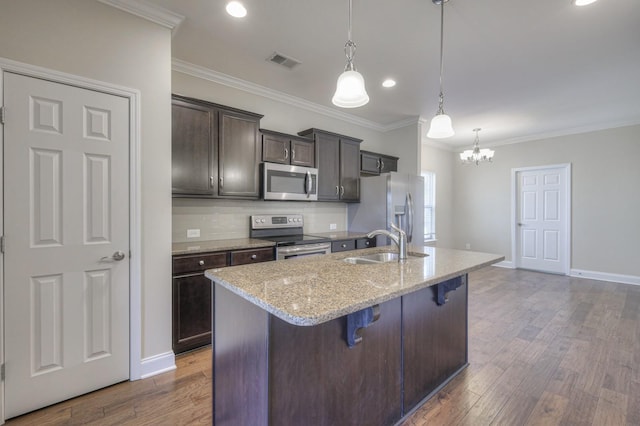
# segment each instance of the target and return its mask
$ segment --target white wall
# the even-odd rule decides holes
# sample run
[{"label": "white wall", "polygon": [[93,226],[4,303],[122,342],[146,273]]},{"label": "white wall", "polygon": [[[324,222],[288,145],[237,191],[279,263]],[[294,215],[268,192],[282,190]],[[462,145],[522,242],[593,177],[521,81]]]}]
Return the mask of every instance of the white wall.
[{"label": "white wall", "polygon": [[571,268],[606,273],[640,276],[640,250],[637,245],[640,240],[640,168],[637,163],[640,156],[640,126],[626,127],[497,147],[493,164],[463,165],[454,160],[454,190],[453,211],[455,234],[454,247],[462,248],[469,242],[473,250],[504,254],[510,260],[511,248],[510,219],[511,209],[511,168],[540,166],[564,163],[572,163],[572,213]]},{"label": "white wall", "polygon": [[142,357],[145,358],[171,351],[171,185],[170,181],[171,161],[170,95],[171,91],[171,45],[170,30],[95,1],[77,0],[8,0],[0,4],[0,57],[141,90],[141,105],[142,253]]}]

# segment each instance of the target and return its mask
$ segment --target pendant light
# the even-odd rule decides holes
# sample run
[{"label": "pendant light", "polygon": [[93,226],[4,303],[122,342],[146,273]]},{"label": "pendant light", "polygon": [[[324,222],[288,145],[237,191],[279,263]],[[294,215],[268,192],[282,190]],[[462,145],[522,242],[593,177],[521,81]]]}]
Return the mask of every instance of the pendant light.
[{"label": "pendant light", "polygon": [[460,154],[461,161],[465,164],[470,164],[474,163],[478,166],[480,162],[492,162],[494,151],[490,149],[479,149],[479,138],[478,133],[482,128],[476,128],[472,130],[477,134],[475,136],[474,145],[472,150],[466,150]]},{"label": "pendant light", "polygon": [[444,111],[443,104],[444,104],[443,85],[443,50],[444,4],[450,0],[432,0],[434,4],[441,6],[441,13],[440,56],[440,82],[439,105],[437,113],[431,122],[430,128],[427,134],[427,137],[436,139],[447,138],[454,135],[451,119]]},{"label": "pendant light", "polygon": [[336,91],[332,99],[332,103],[338,107],[347,108],[354,108],[362,106],[369,102],[369,97],[366,91],[363,77],[356,69],[353,63],[353,59],[355,55],[356,45],[351,38],[352,10],[352,0],[349,0],[349,13],[348,40],[344,47],[344,51],[347,58],[347,63],[344,72],[338,78]]}]

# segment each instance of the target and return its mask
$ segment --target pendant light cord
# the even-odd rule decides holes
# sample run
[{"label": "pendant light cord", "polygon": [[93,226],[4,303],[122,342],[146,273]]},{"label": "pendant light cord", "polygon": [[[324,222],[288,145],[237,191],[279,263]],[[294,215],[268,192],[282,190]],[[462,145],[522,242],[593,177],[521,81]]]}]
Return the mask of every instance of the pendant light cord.
[{"label": "pendant light cord", "polygon": [[348,40],[351,41],[352,39],[352,0],[349,0],[349,6],[348,25]]},{"label": "pendant light cord", "polygon": [[440,37],[441,35],[440,44],[440,86],[439,103],[438,114],[444,114],[443,104],[444,100],[443,91],[443,47],[444,29],[443,31],[444,23],[444,5],[447,0],[441,0],[441,32]]}]

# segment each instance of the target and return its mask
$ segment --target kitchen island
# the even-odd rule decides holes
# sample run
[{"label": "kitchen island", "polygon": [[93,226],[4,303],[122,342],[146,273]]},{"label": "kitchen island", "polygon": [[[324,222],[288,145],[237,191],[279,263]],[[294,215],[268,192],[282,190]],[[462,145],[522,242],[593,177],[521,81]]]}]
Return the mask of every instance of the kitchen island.
[{"label": "kitchen island", "polygon": [[424,247],[411,250],[412,254],[406,262],[352,264],[343,259],[396,250],[392,247],[379,247],[290,261],[271,262],[206,271],[206,276],[215,283],[213,416],[215,424],[287,425],[292,424],[334,425],[385,425],[396,423],[467,366],[467,273],[502,260],[502,256],[473,252]]}]

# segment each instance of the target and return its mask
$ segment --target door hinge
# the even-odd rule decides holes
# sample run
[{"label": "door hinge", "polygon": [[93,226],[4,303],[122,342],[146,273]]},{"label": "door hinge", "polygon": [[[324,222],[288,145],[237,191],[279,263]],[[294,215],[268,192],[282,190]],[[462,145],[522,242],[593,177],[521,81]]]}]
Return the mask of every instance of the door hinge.
[{"label": "door hinge", "polygon": [[0,124],[5,124],[5,107],[3,106],[1,107],[0,108]]},{"label": "door hinge", "polygon": [[5,380],[5,365],[4,363],[0,365],[0,380],[3,381]]},{"label": "door hinge", "polygon": [[3,253],[4,255],[5,249],[5,238],[4,236],[0,236],[0,253]]}]

